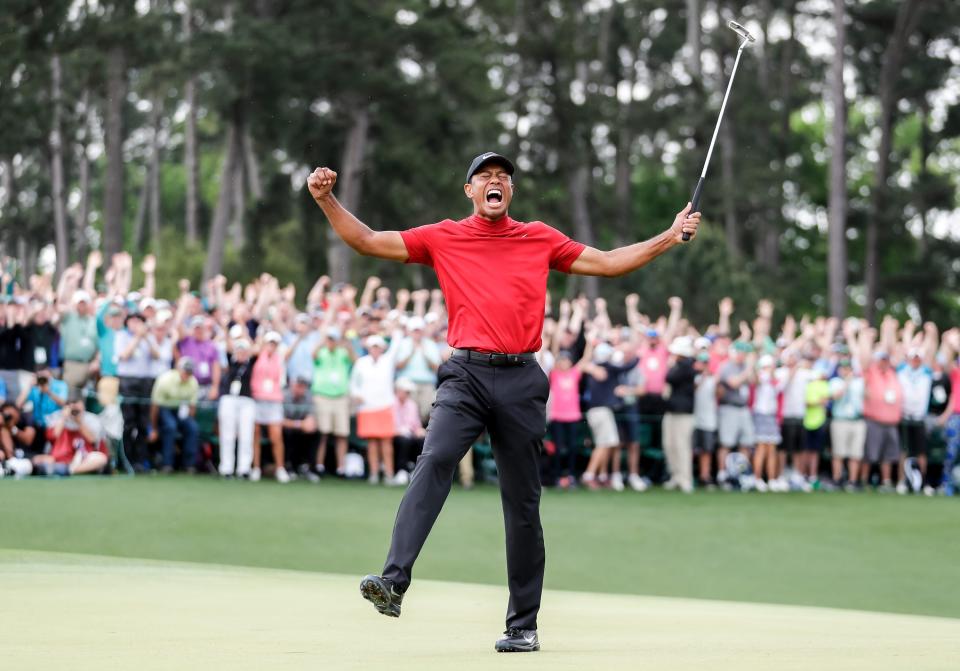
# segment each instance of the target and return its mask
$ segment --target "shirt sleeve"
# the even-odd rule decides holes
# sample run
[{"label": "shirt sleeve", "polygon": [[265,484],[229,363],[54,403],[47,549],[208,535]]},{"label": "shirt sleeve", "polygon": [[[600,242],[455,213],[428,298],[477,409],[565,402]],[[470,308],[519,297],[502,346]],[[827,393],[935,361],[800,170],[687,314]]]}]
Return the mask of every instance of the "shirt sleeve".
[{"label": "shirt sleeve", "polygon": [[408,257],[406,263],[426,265],[430,267],[434,266],[432,252],[437,235],[446,223],[446,221],[417,227],[399,232],[407,249]]},{"label": "shirt sleeve", "polygon": [[547,234],[550,247],[550,269],[568,273],[574,262],[579,258],[586,246],[582,243],[573,240],[558,230],[546,224],[540,222]]}]

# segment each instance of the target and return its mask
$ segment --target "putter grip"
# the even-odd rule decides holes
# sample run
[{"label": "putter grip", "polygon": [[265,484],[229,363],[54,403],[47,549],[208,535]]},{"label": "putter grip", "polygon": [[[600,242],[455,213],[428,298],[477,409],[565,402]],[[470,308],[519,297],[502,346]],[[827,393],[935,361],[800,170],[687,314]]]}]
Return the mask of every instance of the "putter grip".
[{"label": "putter grip", "polygon": [[[703,186],[705,181],[705,177],[700,177],[697,184],[691,199],[691,212],[695,212],[699,211],[699,205]],[[681,238],[685,241],[690,239],[690,234],[684,233]]]}]

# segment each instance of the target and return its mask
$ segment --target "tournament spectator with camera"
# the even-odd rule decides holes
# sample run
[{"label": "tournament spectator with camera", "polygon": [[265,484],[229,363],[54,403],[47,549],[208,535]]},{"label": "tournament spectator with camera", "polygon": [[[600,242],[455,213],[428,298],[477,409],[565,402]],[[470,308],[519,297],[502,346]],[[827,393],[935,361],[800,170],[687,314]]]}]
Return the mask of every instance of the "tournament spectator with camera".
[{"label": "tournament spectator with camera", "polygon": [[37,430],[26,422],[17,406],[13,403],[8,401],[3,403],[0,407],[0,476],[7,472],[17,477],[23,477],[28,475],[33,471],[31,461],[37,441]]},{"label": "tournament spectator with camera", "polygon": [[101,427],[97,417],[85,410],[79,392],[72,391],[69,401],[60,412],[50,418],[50,425],[47,431],[47,438],[51,446],[49,453],[38,455],[33,458],[35,469],[39,474],[60,476],[99,473],[104,470],[108,462],[108,455],[101,433]]},{"label": "tournament spectator with camera", "polygon": [[133,311],[125,317],[123,329],[116,334],[114,345],[116,353],[116,372],[119,379],[119,392],[124,399],[121,406],[124,422],[124,447],[136,470],[140,472],[152,468],[148,452],[147,440],[151,424],[149,400],[153,388],[154,380],[152,367],[154,359],[158,353],[151,338],[143,315]]},{"label": "tournament spectator with camera", "polygon": [[32,424],[40,430],[39,434],[43,434],[48,424],[48,418],[66,404],[69,393],[69,389],[64,381],[54,378],[49,368],[43,368],[36,373],[33,385],[23,390],[16,402],[17,406],[24,412],[28,412],[32,419]]}]

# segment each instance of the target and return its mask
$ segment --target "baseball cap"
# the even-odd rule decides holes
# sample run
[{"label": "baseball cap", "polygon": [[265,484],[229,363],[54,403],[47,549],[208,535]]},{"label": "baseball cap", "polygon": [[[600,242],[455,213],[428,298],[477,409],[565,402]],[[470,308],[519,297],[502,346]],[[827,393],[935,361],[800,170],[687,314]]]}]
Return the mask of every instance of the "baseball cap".
[{"label": "baseball cap", "polygon": [[694,347],[691,338],[684,336],[682,336],[675,339],[670,345],[668,349],[669,353],[679,357],[692,358],[695,353]]},{"label": "baseball cap", "polygon": [[331,327],[326,330],[326,336],[331,339],[335,340],[339,340],[341,336],[341,331],[335,327]]},{"label": "baseball cap", "polygon": [[657,330],[653,328],[649,328],[645,333],[648,338],[658,338],[659,334]]},{"label": "baseball cap", "polygon": [[386,342],[382,336],[376,335],[371,335],[366,339],[365,344],[366,348],[370,349],[374,346],[386,349]]},{"label": "baseball cap", "polygon": [[605,363],[609,361],[613,354],[614,348],[606,342],[602,342],[595,347],[593,357],[595,363]]},{"label": "baseball cap", "polygon": [[411,379],[405,378],[401,378],[396,381],[395,386],[397,389],[412,392],[416,389],[415,385]]},{"label": "baseball cap", "polygon": [[485,152],[474,158],[467,171],[465,183],[469,183],[473,175],[484,165],[494,162],[502,164],[507,170],[508,174],[512,176],[515,171],[513,163],[505,157],[494,152]]},{"label": "baseball cap", "polygon": [[700,351],[697,355],[697,360],[703,362],[709,362],[710,358],[709,352],[705,351]]},{"label": "baseball cap", "polygon": [[303,375],[298,375],[294,378],[294,382],[297,383],[302,384],[306,386],[311,386],[311,380],[307,376]]},{"label": "baseball cap", "polygon": [[712,344],[711,340],[707,337],[701,336],[696,339],[694,345],[697,350],[702,350],[709,349]]},{"label": "baseball cap", "polygon": [[911,347],[908,351],[908,358],[922,358],[922,350],[917,347]]},{"label": "baseball cap", "polygon": [[425,323],[423,319],[415,316],[408,319],[406,324],[407,328],[411,331],[420,330],[424,330]]},{"label": "baseball cap", "polygon": [[178,370],[191,373],[194,371],[194,362],[192,358],[188,356],[184,356],[178,360],[177,366]]},{"label": "baseball cap", "polygon": [[768,354],[761,356],[758,362],[758,368],[770,367],[775,366],[775,360],[772,355]]},{"label": "baseball cap", "polygon": [[753,345],[751,343],[743,341],[736,341],[734,344],[734,350],[740,352],[749,353],[754,351]]},{"label": "baseball cap", "polygon": [[199,315],[193,317],[189,320],[188,325],[191,329],[204,326],[206,321],[204,317]]},{"label": "baseball cap", "polygon": [[299,323],[308,324],[310,323],[311,319],[310,315],[303,313],[299,313],[295,318],[295,322],[299,324]]},{"label": "baseball cap", "polygon": [[889,355],[886,351],[881,349],[876,351],[871,355],[874,360],[884,360],[889,359]]},{"label": "baseball cap", "polygon": [[264,342],[269,342],[280,343],[282,340],[282,336],[276,331],[268,331],[264,337]]},{"label": "baseball cap", "polygon": [[229,328],[228,334],[231,339],[238,339],[245,336],[247,334],[247,330],[244,325],[240,324],[235,324]]},{"label": "baseball cap", "polygon": [[90,294],[86,291],[81,289],[74,292],[72,296],[72,303],[75,305],[81,302],[91,302],[91,298]]}]

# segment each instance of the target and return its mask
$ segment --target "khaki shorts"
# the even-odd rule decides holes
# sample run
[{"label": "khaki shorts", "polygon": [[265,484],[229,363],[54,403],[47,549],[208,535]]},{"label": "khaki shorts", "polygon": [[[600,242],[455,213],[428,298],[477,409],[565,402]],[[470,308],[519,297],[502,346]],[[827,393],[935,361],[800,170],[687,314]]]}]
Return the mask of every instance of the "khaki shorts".
[{"label": "khaki shorts", "polygon": [[847,458],[857,460],[863,460],[866,434],[866,423],[862,420],[851,420],[833,419],[830,426],[831,440],[831,454],[833,458],[840,459]]},{"label": "khaki shorts", "polygon": [[417,383],[412,396],[417,406],[422,420],[426,420],[428,418],[432,408],[432,405],[436,397],[436,385],[432,383]]},{"label": "khaki shorts", "polygon": [[330,434],[340,437],[348,437],[350,433],[350,403],[349,396],[331,397],[317,395],[313,397],[316,417],[319,433]]},{"label": "khaki shorts", "polygon": [[71,361],[68,360],[63,362],[63,381],[67,383],[70,388],[78,390],[82,389],[90,378],[90,364],[85,362]]},{"label": "khaki shorts", "polygon": [[620,441],[618,429],[614,415],[611,409],[607,407],[597,407],[587,410],[587,420],[593,435],[593,441],[595,446],[599,448],[604,448],[613,447],[619,445]]}]

